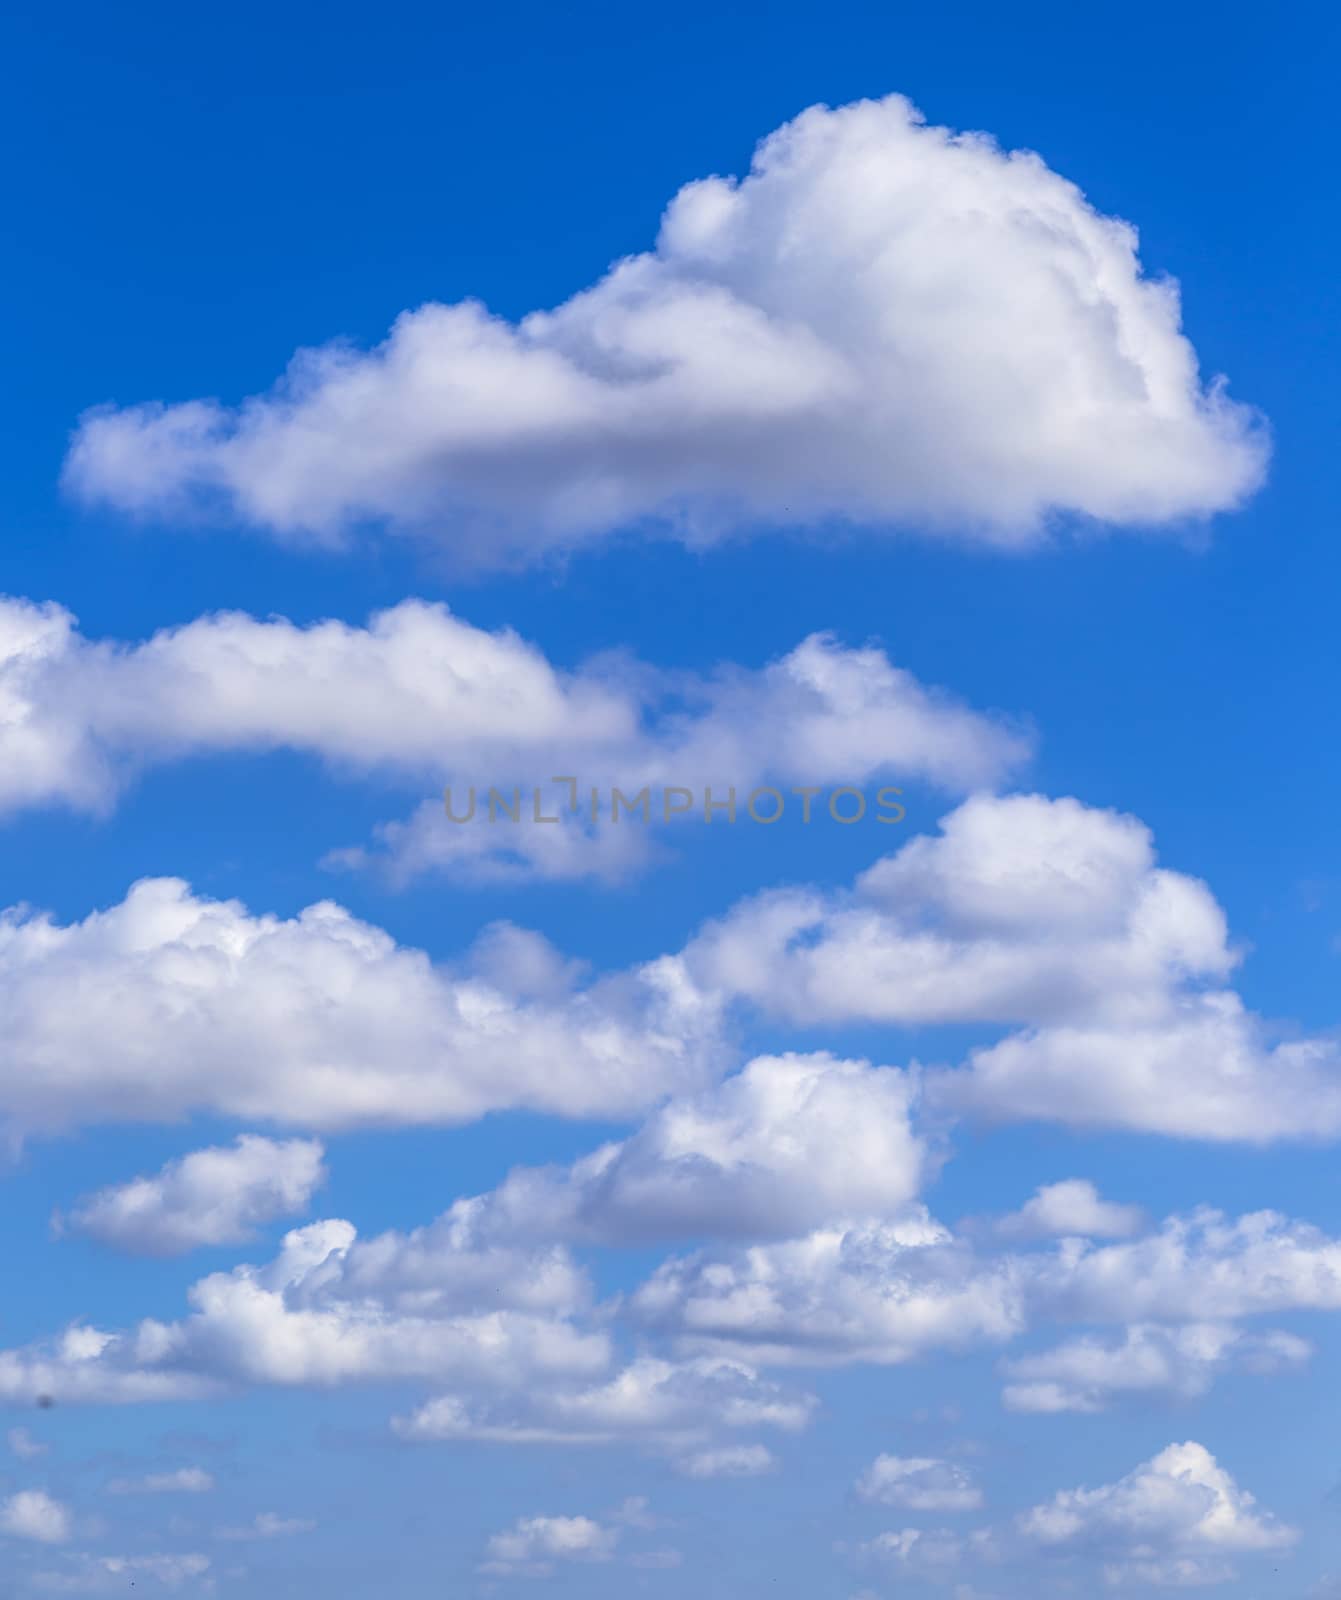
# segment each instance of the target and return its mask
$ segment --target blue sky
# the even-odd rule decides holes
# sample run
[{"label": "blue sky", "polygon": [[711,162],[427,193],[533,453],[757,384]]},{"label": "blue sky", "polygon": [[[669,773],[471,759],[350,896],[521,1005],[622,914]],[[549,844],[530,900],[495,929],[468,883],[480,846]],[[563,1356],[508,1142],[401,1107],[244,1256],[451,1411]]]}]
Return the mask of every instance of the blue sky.
[{"label": "blue sky", "polygon": [[[1207,1585],[1228,1598],[1341,1594],[1333,1426],[1341,1273],[1335,987],[1341,896],[1335,813],[1336,227],[1324,195],[1337,148],[1323,87],[1334,23],[1322,10],[959,8],[954,15],[846,5],[438,12],[419,7],[73,11],[6,21],[10,307],[0,664],[0,1084],[11,1288],[0,1328],[0,1564],[15,1593],[490,1594],[1025,1597]],[[539,784],[558,771],[621,786],[901,787],[904,822],[564,826],[454,830],[439,813],[442,785]],[[811,112],[749,174],[756,145]],[[326,357],[277,388],[297,350]]]}]

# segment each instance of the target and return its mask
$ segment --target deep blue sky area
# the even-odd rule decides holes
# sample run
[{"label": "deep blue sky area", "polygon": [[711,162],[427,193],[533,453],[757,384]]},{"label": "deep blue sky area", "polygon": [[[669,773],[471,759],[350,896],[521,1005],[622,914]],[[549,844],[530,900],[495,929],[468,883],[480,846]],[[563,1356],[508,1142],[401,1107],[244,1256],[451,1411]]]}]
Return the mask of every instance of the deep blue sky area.
[{"label": "deep blue sky area", "polygon": [[[1333,1036],[1341,965],[1341,628],[1341,426],[1336,11],[1321,5],[806,4],[281,6],[12,6],[0,24],[0,207],[5,229],[0,593],[62,603],[89,636],[136,640],[218,609],[351,623],[417,594],[486,629],[513,628],[563,669],[618,648],[664,668],[761,667],[818,630],[881,647],[919,679],[1032,728],[1038,747],[1018,786],[1140,816],[1167,866],[1207,881],[1228,916],[1244,1001],[1287,1031]],[[242,525],[136,518],[74,501],[60,481],[72,433],[89,407],[213,397],[231,406],[270,387],[297,349],[338,339],[372,347],[405,309],[472,298],[509,319],[559,304],[653,241],[664,206],[686,181],[747,171],[756,142],[807,106],[906,94],[929,120],[1036,151],[1102,211],[1136,225],[1145,272],[1177,279],[1202,374],[1263,414],[1274,445],[1268,481],[1241,511],[1171,530],[1108,532],[1060,519],[1043,549],[1003,554],[901,532],[748,531],[706,550],[632,533],[520,572],[462,573],[421,540],[371,528],[340,548],[284,544]],[[992,1521],[1077,1484],[1111,1483],[1174,1440],[1197,1438],[1307,1541],[1280,1578],[1274,1550],[1223,1592],[1237,1600],[1302,1600],[1337,1570],[1334,1396],[1341,1348],[1325,1317],[1293,1312],[1271,1323],[1316,1344],[1312,1365],[1269,1380],[1235,1369],[1213,1392],[1136,1399],[1099,1419],[1005,1413],[993,1353],[801,1374],[821,1398],[812,1432],[786,1440],[779,1476],[699,1482],[629,1448],[397,1443],[386,1421],[419,1403],[417,1389],[250,1390],[224,1402],[43,1412],[51,1456],[0,1461],[0,1497],[40,1482],[76,1507],[78,1549],[210,1549],[221,1595],[379,1600],[525,1591],[528,1580],[476,1572],[487,1537],[532,1514],[611,1516],[627,1495],[645,1495],[661,1523],[620,1543],[682,1548],[682,1568],[560,1564],[550,1584],[563,1595],[696,1595],[708,1600],[858,1600],[894,1593],[1025,1600],[1009,1576],[902,1587],[852,1553],[878,1531],[919,1524],[915,1510],[871,1511],[848,1487],[880,1451],[975,1462]],[[414,804],[405,785],[333,778],[313,757],[282,752],[195,758],[146,772],[107,816],[29,809],[0,827],[0,899],[77,920],[154,874],[285,917],[327,896],[438,960],[454,959],[497,917],[535,928],[599,970],[678,950],[701,923],[768,883],[846,884],[873,859],[870,832],[705,830],[679,860],[630,885],[469,886],[431,877],[403,885],[318,864]],[[83,1318],[108,1327],[181,1316],[190,1284],[272,1253],[282,1225],[251,1247],[129,1263],[87,1239],[50,1240],[51,1211],[239,1131],[222,1120],[36,1138],[6,1157],[8,1289],[0,1345],[23,1345]],[[1149,1212],[1271,1209],[1341,1229],[1333,1146],[1256,1147],[1028,1127],[966,1129],[926,1199],[947,1222],[1017,1208],[1038,1185],[1080,1176]],[[314,1214],[354,1219],[363,1234],[418,1226],[522,1164],[566,1161],[627,1130],[619,1119],[576,1125],[518,1113],[451,1130],[365,1130],[329,1143],[331,1178]],[[742,1032],[759,1045],[948,1064],[964,1046],[954,1029],[802,1029],[790,1040],[753,1018]],[[210,1507],[106,1498],[105,1479],[189,1460],[209,1466],[219,1484]],[[602,1296],[628,1294],[657,1264],[657,1249],[584,1254]],[[250,1542],[215,1535],[270,1507],[316,1531]],[[946,796],[910,784],[908,829],[933,830]],[[0,1573],[34,1571],[28,1548],[0,1535]]]}]

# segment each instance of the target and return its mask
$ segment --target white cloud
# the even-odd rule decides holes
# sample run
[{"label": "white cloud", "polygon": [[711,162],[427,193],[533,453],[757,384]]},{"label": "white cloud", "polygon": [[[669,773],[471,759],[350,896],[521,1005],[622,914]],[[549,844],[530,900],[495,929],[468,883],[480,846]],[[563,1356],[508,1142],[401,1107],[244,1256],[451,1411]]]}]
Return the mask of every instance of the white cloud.
[{"label": "white cloud", "polygon": [[537,1516],[520,1519],[512,1529],[492,1536],[488,1544],[487,1557],[478,1570],[487,1574],[545,1577],[551,1575],[556,1561],[601,1562],[612,1559],[619,1535],[618,1530],[605,1527],[588,1517],[561,1517]]},{"label": "white cloud", "polygon": [[50,1447],[46,1444],[34,1438],[28,1428],[16,1427],[7,1431],[7,1443],[12,1453],[21,1460],[30,1460],[45,1454]]},{"label": "white cloud", "polygon": [[670,1335],[688,1350],[735,1354],[753,1361],[811,1366],[847,1363],[899,1364],[932,1351],[1008,1341],[1026,1327],[1027,1267],[1009,1258],[983,1264],[930,1218],[910,1216],[898,1222],[861,1222],[830,1226],[799,1239],[666,1260],[636,1292],[630,1302],[632,1313],[649,1327]]},{"label": "white cloud", "polygon": [[926,1073],[923,1095],[932,1110],[994,1121],[1042,1120],[1211,1140],[1248,1142],[1331,1137],[1341,1130],[1341,1058],[1331,1037],[1281,1037],[1222,984],[1239,962],[1221,909],[1205,883],[1157,865],[1150,833],[1136,818],[1085,807],[1074,799],[977,794],[942,819],[939,835],[919,836],[866,871],[848,894],[789,888],[745,900],[703,928],[682,952],[683,967],[699,990],[722,1004],[735,1000],[790,1024],[1012,1024],[1020,1030],[970,1053],[963,1068]]},{"label": "white cloud", "polygon": [[1009,1342],[1042,1325],[1088,1324],[1128,1330],[1120,1343],[1088,1334],[1059,1349],[1009,1362],[1007,1399],[1017,1410],[1097,1410],[1121,1392],[1200,1393],[1226,1369],[1266,1372],[1301,1363],[1309,1353],[1305,1342],[1288,1333],[1247,1334],[1229,1326],[1246,1318],[1310,1311],[1341,1311],[1341,1243],[1309,1226],[1268,1212],[1232,1218],[1204,1210],[1172,1218],[1132,1241],[1097,1244],[1072,1236],[1043,1249],[982,1255],[924,1215],[893,1222],[852,1221],[830,1225],[798,1239],[668,1258],[631,1297],[628,1307],[637,1322],[669,1338],[683,1351],[728,1355],[761,1365],[896,1364],[936,1352]]},{"label": "white cloud", "polygon": [[[882,777],[925,781],[955,792],[993,783],[1024,761],[1031,743],[1023,731],[969,709],[897,667],[875,646],[848,648],[819,633],[757,670],[728,664],[705,676],[660,671],[630,658],[606,658],[563,672],[514,632],[476,629],[441,606],[410,599],[356,627],[332,619],[305,626],[233,613],[207,615],[138,643],[85,639],[63,607],[0,597],[0,811],[53,803],[104,812],[139,770],[199,754],[288,750],[316,756],[342,775],[374,776],[437,791],[405,820],[382,824],[372,845],[329,851],[329,865],[374,866],[399,881],[431,869],[472,881],[623,879],[659,856],[663,829],[609,821],[610,789],[735,787],[741,805],[762,784],[860,784]],[[521,820],[484,822],[489,786],[524,791]],[[599,818],[570,813],[571,791],[550,781],[561,774],[603,792]],[[469,793],[477,792],[477,819],[451,823],[441,796],[451,786],[454,816],[469,816]]]},{"label": "white cloud", "polygon": [[509,562],[635,524],[661,525],[702,543],[744,526],[842,520],[880,527],[911,524],[1015,547],[1035,541],[1054,512],[1114,523],[1161,524],[1237,505],[1262,479],[1266,446],[1251,414],[1199,380],[1195,354],[1180,330],[1177,286],[1143,278],[1131,227],[1094,212],[1078,189],[1029,153],[1002,153],[987,137],[927,126],[903,97],[891,98],[807,111],[764,141],[745,180],[711,177],[685,186],[666,211],[654,251],[627,259],[561,307],[507,324],[473,301],[409,311],[371,354],[339,344],[301,352],[275,390],[231,410],[208,400],[101,411],[85,417],[67,465],[67,482],[84,498],[165,515],[204,503],[293,539],[332,538],[366,520],[451,529],[457,555],[474,563]]},{"label": "white cloud", "polygon": [[29,1400],[44,1391],[65,1402],[151,1400],[215,1393],[238,1385],[302,1385],[323,1387],[404,1380],[474,1384],[491,1393],[544,1380],[587,1380],[608,1370],[612,1352],[605,1331],[583,1331],[572,1319],[588,1298],[585,1279],[561,1259],[542,1260],[536,1278],[528,1273],[531,1262],[516,1253],[481,1251],[461,1230],[441,1229],[423,1250],[415,1236],[386,1235],[362,1245],[350,1223],[329,1219],[289,1233],[273,1262],[209,1274],[190,1288],[190,1314],[173,1323],[147,1318],[126,1333],[113,1333],[80,1326],[69,1330],[55,1345],[0,1352],[0,1393]]},{"label": "white cloud", "polygon": [[1052,1548],[1074,1546],[1108,1549],[1158,1572],[1166,1560],[1283,1548],[1296,1540],[1297,1534],[1257,1507],[1253,1495],[1241,1489],[1204,1446],[1190,1442],[1170,1446],[1114,1484],[1063,1491],[1018,1518],[1019,1533],[1036,1546]]},{"label": "white cloud", "polygon": [[1281,1551],[1296,1541],[1297,1533],[1260,1508],[1200,1443],[1173,1444],[1118,1481],[1100,1487],[1065,1490],[1018,1516],[1008,1526],[980,1528],[965,1535],[948,1530],[907,1527],[886,1532],[858,1547],[856,1553],[932,1583],[955,1583],[954,1594],[968,1600],[982,1592],[964,1580],[974,1568],[1011,1576],[1010,1593],[1099,1593],[1101,1588],[1134,1585],[1190,1588],[1234,1579],[1233,1557]]},{"label": "white cloud", "polygon": [[108,1482],[107,1491],[113,1494],[149,1494],[172,1493],[200,1494],[212,1491],[216,1485],[211,1474],[200,1467],[187,1467],[164,1473],[149,1474],[137,1479],[118,1478]]},{"label": "white cloud", "polygon": [[1231,1218],[1207,1207],[1185,1216],[1170,1217],[1154,1231],[1136,1240],[1093,1246],[1072,1239],[1051,1255],[1036,1258],[1033,1293],[1040,1308],[1056,1318],[1095,1322],[1219,1322],[1296,1310],[1341,1310],[1341,1243],[1314,1227],[1268,1211]]},{"label": "white cloud", "polygon": [[1341,1058],[1331,1037],[1280,1039],[1231,992],[1175,993],[1169,995],[1162,1014],[1125,1022],[1120,1019],[1036,1027],[972,1052],[964,1069],[943,1075],[933,1085],[933,1094],[948,1109],[998,1121],[1046,1120],[1083,1128],[1115,1128],[1187,1138],[1261,1144],[1288,1139],[1328,1139],[1341,1132]]},{"label": "white cloud", "polygon": [[941,820],[939,835],[918,837],[865,872],[849,897],[790,890],[748,899],[701,933],[685,950],[686,965],[703,987],[736,996],[793,1022],[1013,1022],[1163,1015],[1170,985],[1186,977],[1221,976],[1233,968],[1223,914],[1204,883],[1156,866],[1150,832],[1134,818],[1037,795],[975,795]]},{"label": "white cloud", "polygon": [[325,1180],[322,1145],[315,1141],[278,1141],[242,1134],[232,1147],[210,1147],[169,1162],[157,1175],[106,1188],[79,1204],[69,1220],[70,1226],[118,1248],[139,1254],[170,1255],[205,1246],[247,1242],[260,1224],[306,1210],[314,1190]]},{"label": "white cloud", "polygon": [[[957,1571],[968,1557],[982,1554],[982,1535],[970,1535],[967,1539],[950,1530],[905,1528],[881,1534],[860,1547],[860,1554],[899,1568],[920,1577],[942,1579]],[[963,1590],[970,1598],[975,1591]],[[962,1591],[956,1588],[956,1600]]]},{"label": "white cloud", "polygon": [[923,1512],[940,1513],[974,1510],[982,1505],[982,1494],[968,1470],[958,1464],[934,1458],[899,1457],[882,1453],[857,1481],[856,1490],[859,1497],[867,1502]]},{"label": "white cloud", "polygon": [[0,1398],[25,1404],[48,1399],[62,1403],[131,1404],[200,1398],[212,1392],[212,1382],[192,1373],[141,1367],[134,1345],[114,1335],[78,1322],[56,1337],[16,1349],[0,1350]]},{"label": "white cloud", "polygon": [[43,1543],[65,1543],[72,1537],[72,1518],[68,1508],[42,1490],[22,1490],[0,1503],[0,1531],[12,1537]]},{"label": "white cloud", "polygon": [[805,1428],[818,1405],[813,1396],[763,1380],[751,1366],[737,1359],[700,1358],[677,1362],[641,1355],[606,1380],[584,1385],[551,1380],[545,1390],[510,1395],[501,1403],[449,1394],[438,1396],[392,1424],[400,1438],[425,1443],[464,1439],[523,1444],[594,1445],[637,1441],[673,1457],[682,1470],[706,1454],[739,1460],[743,1449],[757,1463],[761,1447],[723,1444],[724,1435],[766,1427],[791,1433]]},{"label": "white cloud", "polygon": [[197,899],[179,879],[138,882],[120,904],[66,927],[17,909],[0,918],[0,1005],[7,1045],[0,1073],[0,1114],[20,1133],[108,1121],[175,1120],[197,1111],[320,1129],[460,1123],[494,1110],[523,1107],[559,1115],[617,1117],[704,1082],[715,1056],[715,1016],[685,984],[674,962],[660,961],[545,1000],[514,996],[482,978],[442,968],[328,901],[289,919],[250,915],[239,902]]},{"label": "white cloud", "polygon": [[1096,1413],[1129,1396],[1161,1393],[1189,1399],[1203,1394],[1223,1372],[1236,1368],[1262,1373],[1303,1364],[1312,1353],[1307,1341],[1282,1331],[1252,1336],[1227,1325],[1191,1323],[1180,1326],[1138,1324],[1126,1329],[1120,1339],[1085,1336],[1039,1354],[1012,1359],[1003,1368],[1008,1380],[1002,1395],[1004,1405],[1014,1411],[1048,1413]]},{"label": "white cloud", "polygon": [[996,1231],[1006,1238],[1025,1238],[1072,1235],[1093,1238],[1123,1238],[1140,1231],[1145,1214],[1140,1206],[1122,1205],[1103,1200],[1094,1185],[1087,1180],[1071,1179],[1040,1187],[1032,1198],[1017,1212],[997,1220]]},{"label": "white cloud", "polygon": [[836,1216],[897,1214],[914,1200],[934,1162],[909,1122],[915,1089],[906,1073],[818,1053],[756,1058],[723,1083],[692,1098],[675,1098],[655,1111],[629,1140],[606,1146],[565,1169],[516,1169],[498,1190],[478,1200],[483,1224],[505,1233],[543,1231],[550,1236],[623,1243],[678,1237],[784,1237],[801,1233]]}]

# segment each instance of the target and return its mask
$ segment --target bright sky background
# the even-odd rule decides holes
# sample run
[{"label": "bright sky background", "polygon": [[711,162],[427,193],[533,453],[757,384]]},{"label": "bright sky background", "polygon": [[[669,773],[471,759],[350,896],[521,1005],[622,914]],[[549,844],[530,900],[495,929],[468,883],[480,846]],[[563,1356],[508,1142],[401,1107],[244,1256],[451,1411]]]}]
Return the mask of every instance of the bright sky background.
[{"label": "bright sky background", "polygon": [[[1331,17],[1320,8],[871,7],[430,7],[31,8],[4,24],[8,337],[0,699],[0,1090],[9,1286],[0,1331],[0,1568],[14,1593],[375,1597],[510,1594],[998,1600],[1202,1586],[1242,1600],[1341,1596],[1334,1415],[1341,1364],[1338,747],[1335,162]],[[763,785],[902,789],[903,822],[756,824],[448,825],[442,786],[530,785],[565,772],[602,787]]]}]

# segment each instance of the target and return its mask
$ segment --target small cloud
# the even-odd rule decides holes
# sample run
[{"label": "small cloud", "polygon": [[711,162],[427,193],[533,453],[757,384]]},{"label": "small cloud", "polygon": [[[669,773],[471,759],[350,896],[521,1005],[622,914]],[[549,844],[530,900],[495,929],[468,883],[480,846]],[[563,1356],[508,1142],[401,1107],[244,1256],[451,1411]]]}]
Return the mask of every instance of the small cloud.
[{"label": "small cloud", "polygon": [[172,1472],[148,1475],[137,1479],[118,1478],[108,1483],[107,1492],[112,1494],[205,1493],[214,1489],[215,1481],[209,1473],[198,1467],[187,1467]]},{"label": "small cloud", "polygon": [[14,1494],[0,1505],[0,1530],[14,1537],[45,1543],[64,1543],[72,1536],[72,1519],[68,1508],[41,1490],[27,1490]]},{"label": "small cloud", "polygon": [[775,1456],[766,1446],[756,1444],[703,1451],[682,1460],[678,1465],[682,1473],[693,1478],[744,1477],[760,1476],[776,1470],[778,1464]]},{"label": "small cloud", "polygon": [[316,1522],[297,1518],[284,1518],[273,1512],[265,1512],[257,1515],[251,1524],[238,1528],[226,1528],[218,1531],[217,1538],[234,1541],[259,1540],[297,1535],[315,1531]]}]

